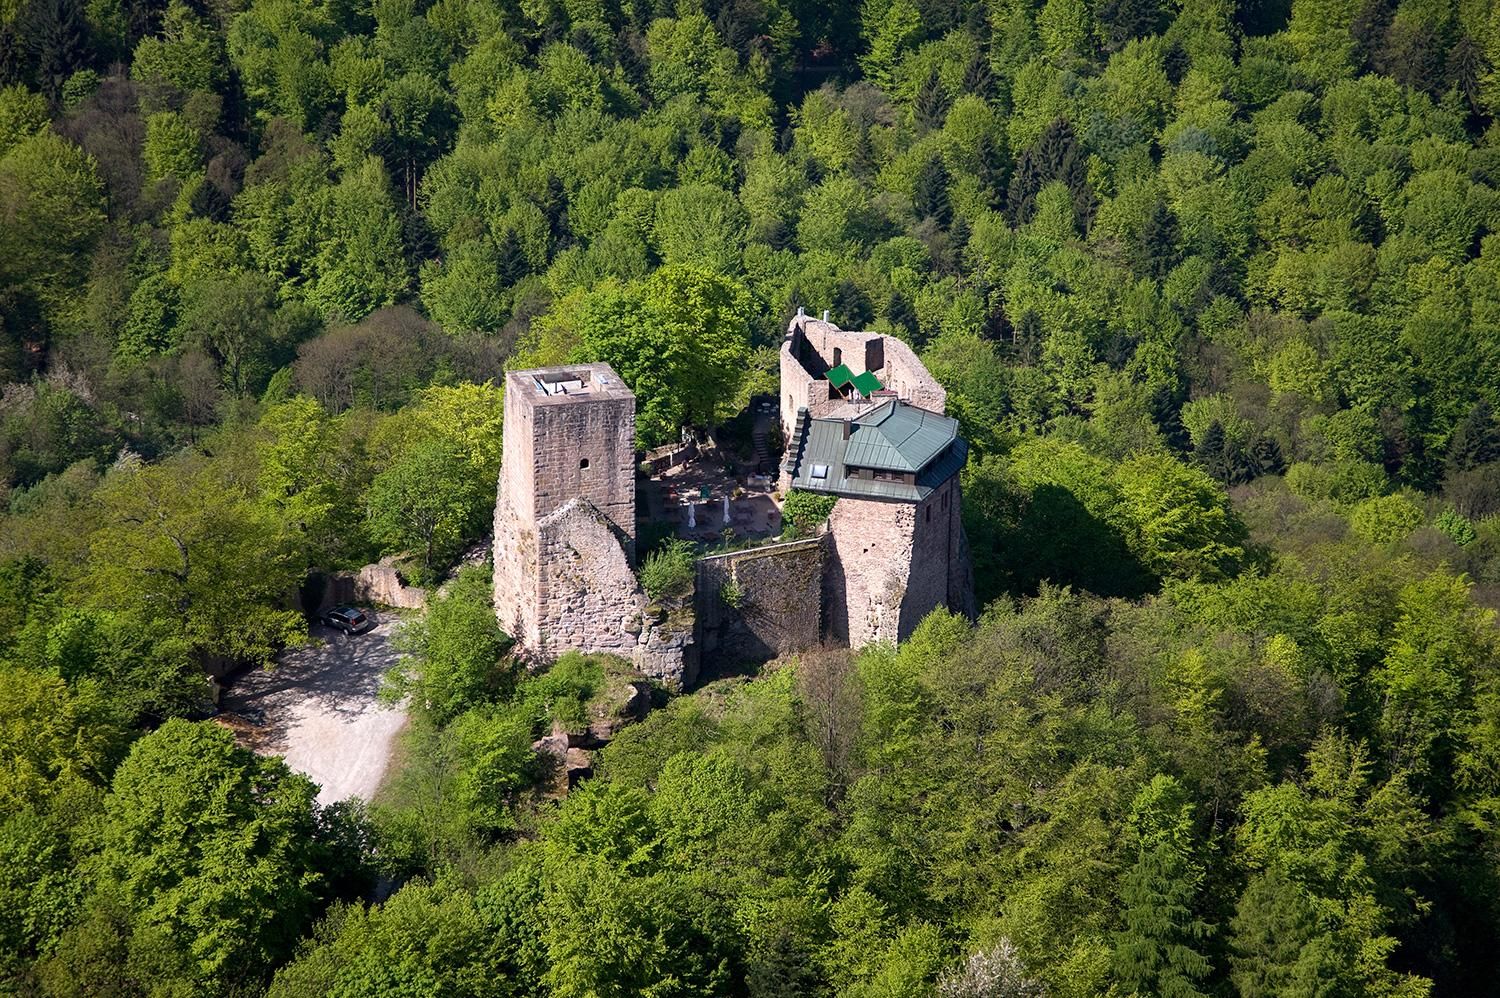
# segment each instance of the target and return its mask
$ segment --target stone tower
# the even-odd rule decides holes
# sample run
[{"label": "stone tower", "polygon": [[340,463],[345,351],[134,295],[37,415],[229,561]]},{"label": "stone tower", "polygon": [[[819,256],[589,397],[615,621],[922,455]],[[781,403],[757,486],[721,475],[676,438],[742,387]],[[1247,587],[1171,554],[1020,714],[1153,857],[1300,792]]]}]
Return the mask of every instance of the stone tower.
[{"label": "stone tower", "polygon": [[504,445],[495,516],[494,599],[500,625],[531,654],[546,660],[565,650],[633,654],[640,629],[628,630],[640,615],[633,569],[635,535],[635,397],[621,378],[605,363],[509,372],[505,384]]}]

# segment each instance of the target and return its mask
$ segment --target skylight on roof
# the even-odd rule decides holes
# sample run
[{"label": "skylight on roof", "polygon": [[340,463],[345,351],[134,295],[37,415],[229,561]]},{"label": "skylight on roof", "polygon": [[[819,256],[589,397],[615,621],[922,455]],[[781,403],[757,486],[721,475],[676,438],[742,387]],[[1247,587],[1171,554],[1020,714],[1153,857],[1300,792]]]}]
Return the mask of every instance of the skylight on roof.
[{"label": "skylight on roof", "polygon": [[813,464],[811,472],[811,478],[815,480],[826,480],[829,472],[829,466],[826,464]]}]

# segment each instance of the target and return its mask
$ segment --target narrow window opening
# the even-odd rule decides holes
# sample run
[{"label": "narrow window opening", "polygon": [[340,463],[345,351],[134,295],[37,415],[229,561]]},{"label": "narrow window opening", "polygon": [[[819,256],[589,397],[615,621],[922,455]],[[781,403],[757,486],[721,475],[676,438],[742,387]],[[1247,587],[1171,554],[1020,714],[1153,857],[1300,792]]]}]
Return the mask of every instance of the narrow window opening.
[{"label": "narrow window opening", "polygon": [[580,461],[580,470],[587,470],[590,466],[590,462],[588,458],[582,458]]}]

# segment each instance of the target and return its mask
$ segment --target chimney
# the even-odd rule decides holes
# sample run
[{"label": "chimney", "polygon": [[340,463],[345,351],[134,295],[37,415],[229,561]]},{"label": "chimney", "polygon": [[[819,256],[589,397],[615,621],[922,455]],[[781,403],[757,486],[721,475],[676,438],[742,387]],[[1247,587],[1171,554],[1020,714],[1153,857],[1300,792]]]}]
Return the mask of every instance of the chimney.
[{"label": "chimney", "polygon": [[847,441],[851,438],[852,424],[850,419],[846,418],[842,420],[843,439]]},{"label": "chimney", "polygon": [[830,313],[828,309],[824,309],[822,313],[822,319],[824,322],[828,322]]}]

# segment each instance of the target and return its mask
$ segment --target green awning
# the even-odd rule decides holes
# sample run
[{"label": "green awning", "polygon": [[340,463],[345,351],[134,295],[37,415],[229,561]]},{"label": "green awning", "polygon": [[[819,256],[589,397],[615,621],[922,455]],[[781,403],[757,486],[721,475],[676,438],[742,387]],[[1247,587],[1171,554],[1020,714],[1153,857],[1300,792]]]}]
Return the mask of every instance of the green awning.
[{"label": "green awning", "polygon": [[839,389],[856,380],[850,368],[844,364],[840,364],[828,372],[827,378],[834,389]]},{"label": "green awning", "polygon": [[853,384],[860,393],[867,398],[871,397],[874,392],[881,390],[883,386],[875,375],[867,371],[853,378]]}]

